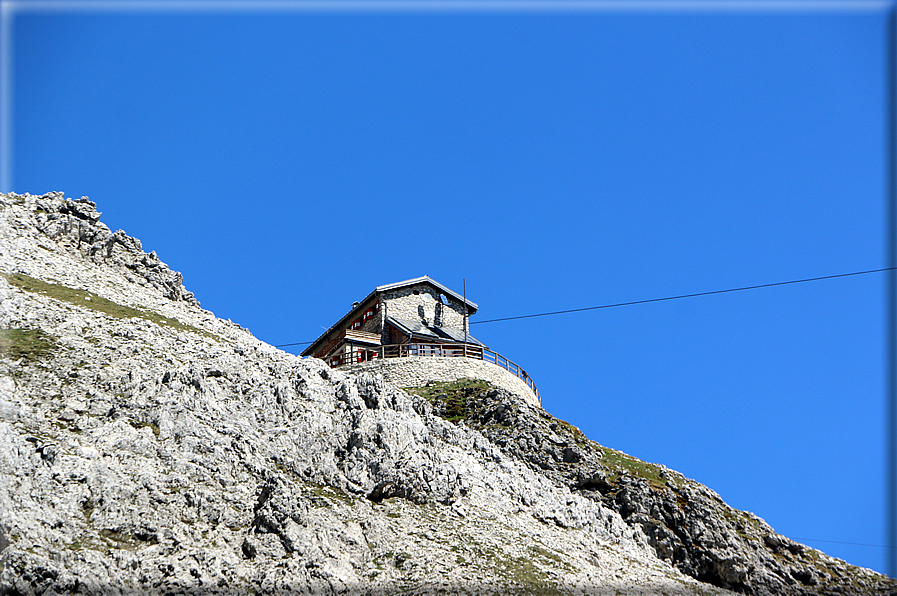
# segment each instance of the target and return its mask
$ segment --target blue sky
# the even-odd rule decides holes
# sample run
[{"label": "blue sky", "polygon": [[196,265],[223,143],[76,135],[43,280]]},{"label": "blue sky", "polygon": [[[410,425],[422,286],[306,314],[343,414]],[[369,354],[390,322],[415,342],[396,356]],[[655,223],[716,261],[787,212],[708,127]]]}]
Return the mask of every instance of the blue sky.
[{"label": "blue sky", "polygon": [[[857,10],[705,10],[539,10],[413,10],[224,12],[35,10],[20,2],[13,22],[11,190],[36,194],[56,190],[96,200],[108,226],[127,230],[183,275],[205,308],[242,324],[272,345],[312,340],[376,286],[426,274],[460,292],[463,278],[481,320],[843,273],[884,267],[884,38],[886,5],[856,4]],[[885,553],[884,544],[883,274],[874,274],[730,294],[532,319],[471,325],[472,334],[525,368],[539,386],[546,410],[576,425],[600,443],[675,469],[715,489],[730,505],[755,512],[782,533],[853,563],[884,571]]]}]

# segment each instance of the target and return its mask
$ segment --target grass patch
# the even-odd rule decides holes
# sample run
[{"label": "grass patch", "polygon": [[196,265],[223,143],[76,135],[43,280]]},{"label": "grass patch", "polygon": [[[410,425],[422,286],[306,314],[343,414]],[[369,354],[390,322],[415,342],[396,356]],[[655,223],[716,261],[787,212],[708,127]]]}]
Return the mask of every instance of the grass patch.
[{"label": "grass patch", "polygon": [[[724,517],[729,524],[742,539],[762,543],[764,538],[768,532],[762,528],[760,523],[757,519],[745,512],[730,507],[724,503],[720,505]],[[784,543],[782,547],[790,551],[791,556],[797,554],[788,547],[788,543]],[[781,554],[775,552],[772,554]]]},{"label": "grass patch", "polygon": [[331,500],[339,501],[351,506],[355,502],[352,496],[337,488],[329,486],[316,484],[317,483],[306,482],[305,493],[309,496],[311,501],[314,506],[328,507],[332,505]]},{"label": "grass patch", "polygon": [[41,281],[21,273],[8,274],[0,273],[7,282],[14,286],[27,292],[40,294],[81,307],[90,309],[117,318],[139,318],[150,321],[158,325],[168,327],[176,330],[193,332],[214,339],[221,339],[216,336],[204,330],[183,323],[174,318],[166,317],[153,311],[120,305],[88,291],[71,288],[67,286]]},{"label": "grass patch", "polygon": [[553,568],[563,567],[569,570],[569,566],[561,563],[559,556],[537,546],[530,548],[527,556],[511,556],[492,545],[480,544],[474,542],[465,554],[471,556],[471,565],[480,568],[490,568],[500,574],[504,579],[502,593],[512,595],[553,596],[566,593],[559,589],[556,578],[536,565],[537,559],[542,559],[539,563],[546,563]]},{"label": "grass patch", "polygon": [[555,422],[561,430],[566,432],[573,437],[574,442],[578,445],[583,446],[588,446],[590,442],[584,433],[580,429],[565,421],[554,417],[552,417]]},{"label": "grass patch", "polygon": [[[660,475],[663,468],[655,464],[645,462],[619,451],[601,446],[597,446],[603,455],[603,462],[609,471],[608,480],[612,485],[616,484],[622,475],[627,474],[647,481],[650,487],[658,491],[662,491],[668,488],[667,479]],[[668,473],[667,476],[672,476],[674,483],[681,487],[681,479]]]},{"label": "grass patch", "polygon": [[127,550],[135,550],[142,547],[158,543],[158,539],[154,534],[146,533],[129,534],[110,529],[101,529],[97,535],[85,535],[67,545],[68,549],[73,551],[94,550],[110,554],[110,549]]},{"label": "grass patch", "polygon": [[529,546],[529,550],[532,554],[534,558],[543,558],[548,564],[556,567],[560,567],[569,572],[575,571],[575,568],[566,560],[556,552],[549,550],[537,545]]},{"label": "grass patch", "polygon": [[523,594],[537,596],[552,596],[565,593],[559,590],[556,584],[551,580],[551,576],[541,570],[527,557],[510,557],[500,561],[497,567],[506,574],[506,576],[513,584],[506,593],[515,594]]},{"label": "grass patch", "polygon": [[74,421],[68,422],[69,421],[57,420],[53,421],[52,424],[61,430],[79,434],[83,433],[83,429]]},{"label": "grass patch", "polygon": [[87,522],[90,524],[93,513],[95,509],[95,504],[90,498],[81,503],[81,509],[84,516]]},{"label": "grass patch", "polygon": [[454,381],[446,382],[438,382],[432,381],[421,387],[403,388],[407,392],[422,397],[435,406],[439,415],[452,422],[464,419],[471,413],[468,404],[468,398],[492,387],[487,381],[467,378]]},{"label": "grass patch", "polygon": [[155,436],[158,438],[160,433],[160,429],[155,423],[138,421],[133,420],[129,420],[129,424],[134,428],[138,430],[142,428],[150,428]]},{"label": "grass patch", "polygon": [[38,329],[0,329],[0,357],[12,360],[24,359],[28,363],[43,360],[51,356],[58,347],[54,337]]},{"label": "grass patch", "polygon": [[111,529],[102,529],[99,533],[101,538],[105,540],[111,546],[115,548],[131,550],[143,546],[151,544],[158,544],[158,539],[154,533],[147,532],[143,533],[138,532],[134,534],[122,532]]}]

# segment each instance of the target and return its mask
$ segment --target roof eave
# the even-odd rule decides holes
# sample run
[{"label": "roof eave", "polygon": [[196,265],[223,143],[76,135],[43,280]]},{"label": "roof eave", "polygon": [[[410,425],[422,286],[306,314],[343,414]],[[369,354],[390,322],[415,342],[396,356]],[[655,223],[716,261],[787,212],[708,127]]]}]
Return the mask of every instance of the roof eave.
[{"label": "roof eave", "polygon": [[367,302],[377,294],[376,289],[358,303],[358,306],[348,312],[340,319],[336,323],[332,325],[321,335],[304,350],[299,354],[304,357],[312,355],[311,354],[333,331],[342,326],[342,324],[348,320],[350,320],[355,313],[361,311]]},{"label": "roof eave", "polygon": [[[395,327],[405,334],[409,336],[412,340],[416,337],[423,339],[433,340],[433,336],[420,333],[412,330],[405,325],[400,321],[392,317],[387,316],[387,323]],[[484,343],[470,335],[469,333],[465,333],[465,337],[469,339],[468,343],[474,345],[478,345],[484,348],[489,348]],[[453,338],[449,338],[455,340],[452,342],[445,342],[443,337],[436,337],[444,343],[461,343],[457,340]]]}]

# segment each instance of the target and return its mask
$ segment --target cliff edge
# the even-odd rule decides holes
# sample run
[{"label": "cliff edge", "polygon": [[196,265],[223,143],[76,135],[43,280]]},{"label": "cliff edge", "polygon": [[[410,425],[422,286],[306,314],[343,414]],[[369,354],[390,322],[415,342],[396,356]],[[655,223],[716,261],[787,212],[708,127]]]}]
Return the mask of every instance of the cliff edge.
[{"label": "cliff edge", "polygon": [[756,516],[729,508],[714,492],[663,467],[644,463],[588,440],[578,430],[509,393],[480,382],[464,381],[401,390],[373,373],[349,374],[279,351],[201,307],[176,273],[131,237],[103,226],[94,203],[53,194],[0,196],[0,594],[411,594],[464,592],[484,594],[892,594],[897,584],[885,576],[852,566],[780,536]]}]

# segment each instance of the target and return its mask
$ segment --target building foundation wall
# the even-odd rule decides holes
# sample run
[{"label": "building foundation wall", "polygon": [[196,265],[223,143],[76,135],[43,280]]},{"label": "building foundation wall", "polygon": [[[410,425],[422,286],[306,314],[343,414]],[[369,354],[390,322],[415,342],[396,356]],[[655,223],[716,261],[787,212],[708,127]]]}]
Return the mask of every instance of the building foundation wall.
[{"label": "building foundation wall", "polygon": [[497,387],[505,389],[520,396],[537,407],[541,407],[540,400],[524,381],[504,368],[487,361],[462,357],[409,356],[400,358],[384,359],[344,366],[339,369],[351,372],[364,372],[381,373],[385,381],[399,387],[413,387],[424,386],[428,381],[449,382],[464,378],[485,380]]}]

